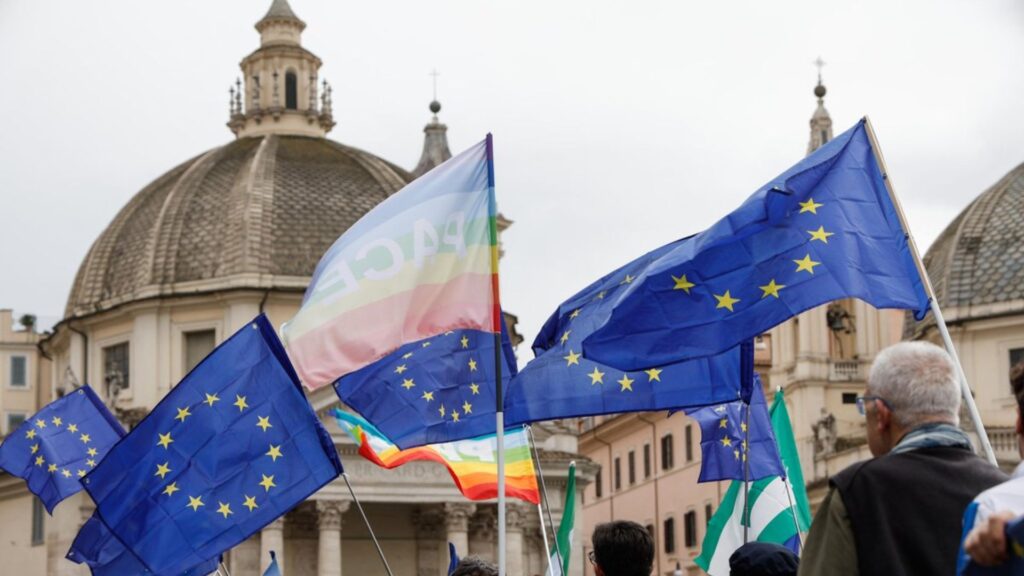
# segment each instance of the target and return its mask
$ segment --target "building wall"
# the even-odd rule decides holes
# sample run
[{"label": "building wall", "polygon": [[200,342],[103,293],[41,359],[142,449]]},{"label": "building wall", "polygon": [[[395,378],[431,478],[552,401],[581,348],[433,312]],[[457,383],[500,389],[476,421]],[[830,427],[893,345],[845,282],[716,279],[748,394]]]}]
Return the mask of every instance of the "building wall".
[{"label": "building wall", "polygon": [[[40,333],[21,328],[15,329],[12,309],[0,309],[0,437],[9,433],[8,415],[20,415],[27,418],[36,412],[41,405],[45,404],[50,395],[51,370],[49,363],[38,351],[37,344],[42,337]],[[24,386],[17,386],[12,379],[14,375],[13,367],[16,360],[24,365],[23,378]]]},{"label": "building wall", "polygon": [[[37,544],[32,543],[32,521],[34,496],[29,493],[22,482],[5,475],[0,481],[0,519],[18,519],[18,521],[0,521],[0,555],[3,565],[0,571],[4,574],[18,574],[33,575],[46,573],[47,559],[47,547],[45,543]],[[50,520],[47,515],[44,521],[44,529]],[[13,490],[15,494],[10,494],[7,490]]]}]

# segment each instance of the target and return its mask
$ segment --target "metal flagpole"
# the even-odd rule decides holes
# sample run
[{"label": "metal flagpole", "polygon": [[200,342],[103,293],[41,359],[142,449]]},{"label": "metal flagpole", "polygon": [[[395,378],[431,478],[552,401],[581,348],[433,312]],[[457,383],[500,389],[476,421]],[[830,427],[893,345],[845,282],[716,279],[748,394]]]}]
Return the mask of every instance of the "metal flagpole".
[{"label": "metal flagpole", "polygon": [[345,482],[356,506],[367,528],[388,576],[394,576],[387,561],[377,538],[354,491],[348,477],[347,473],[343,472],[341,475]]},{"label": "metal flagpole", "polygon": [[865,115],[864,120],[873,153],[881,171],[890,198],[894,205],[920,276],[923,282],[930,301],[930,307],[947,351],[954,362],[961,385],[961,392],[986,457],[994,465],[998,465],[997,460],[984,427],[965,374],[941,311],[932,285],[907,222],[906,217],[892,184],[881,150],[869,118]]},{"label": "metal flagpole", "polygon": [[548,564],[548,568],[547,573],[554,574],[551,567],[551,558],[550,549],[547,536],[547,531],[544,527],[544,516],[541,504],[538,502],[537,508],[541,525],[541,530],[545,554]]},{"label": "metal flagpole", "polygon": [[798,537],[801,551],[804,546],[804,541],[798,519],[797,512],[791,490],[791,486],[788,480],[788,476],[782,478],[787,495],[787,497]]},{"label": "metal flagpole", "polygon": [[[559,573],[561,573],[561,567],[565,564],[561,553],[556,530],[551,512],[550,502],[546,488],[546,484],[538,453],[537,454],[535,439],[532,430],[532,426],[525,426],[527,430],[530,440],[531,448],[539,477],[542,494],[542,499],[547,512],[548,521],[554,538],[554,543],[556,558],[559,564]],[[542,532],[547,532],[543,529]],[[550,552],[548,556],[550,559]]]},{"label": "metal flagpole", "polygon": [[745,411],[744,419],[746,426],[744,432],[743,450],[742,450],[744,470],[744,498],[743,521],[743,541],[745,545],[748,541],[748,534],[750,522],[749,495],[749,476],[750,458],[748,457],[749,437],[749,432],[750,428],[749,424],[750,406],[749,402],[744,403]]},{"label": "metal flagpole", "polygon": [[223,576],[230,576],[230,573],[226,565],[221,561],[218,564],[219,567],[216,573],[217,575],[221,574],[221,570],[223,570]]}]

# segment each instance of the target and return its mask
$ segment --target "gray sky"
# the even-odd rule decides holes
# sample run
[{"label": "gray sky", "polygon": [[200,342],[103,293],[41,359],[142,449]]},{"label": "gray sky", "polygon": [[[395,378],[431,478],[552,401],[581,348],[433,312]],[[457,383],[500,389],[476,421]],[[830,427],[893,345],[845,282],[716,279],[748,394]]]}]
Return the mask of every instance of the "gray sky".
[{"label": "gray sky", "polygon": [[[412,169],[418,159],[431,91],[430,69],[440,69],[439,95],[453,153],[494,132],[499,208],[516,223],[504,236],[506,255],[501,268],[504,306],[520,316],[522,333],[530,340],[558,303],[602,274],[663,243],[699,231],[733,209],[753,190],[804,156],[814,103],[815,57],[825,59],[826,103],[838,134],[866,113],[874,122],[896,186],[920,244],[925,248],[968,202],[1024,159],[1024,3],[1013,0],[913,1],[574,1],[392,0],[371,2],[292,0],[293,9],[308,23],[303,44],[325,61],[321,76],[333,83],[337,126],[329,136]],[[38,314],[51,323],[60,317],[73,277],[90,244],[134,193],[184,159],[229,141],[227,98],[241,58],[259,45],[254,26],[271,1],[0,0],[0,289],[0,306]]]}]

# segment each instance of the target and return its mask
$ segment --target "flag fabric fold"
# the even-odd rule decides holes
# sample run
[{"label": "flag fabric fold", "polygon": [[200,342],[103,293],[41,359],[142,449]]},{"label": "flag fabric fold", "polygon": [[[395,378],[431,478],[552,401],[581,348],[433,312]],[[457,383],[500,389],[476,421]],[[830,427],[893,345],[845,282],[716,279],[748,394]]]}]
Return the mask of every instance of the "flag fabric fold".
[{"label": "flag fabric fold", "polygon": [[[392,469],[411,461],[434,461],[446,466],[460,492],[469,500],[484,500],[495,498],[497,494],[497,477],[496,436],[492,434],[471,439],[448,443],[428,445],[404,450],[399,449],[371,424],[359,416],[335,409],[335,415],[340,427],[356,441],[361,456],[383,468]],[[508,429],[504,437],[505,453],[506,495],[535,504],[539,504],[540,498],[528,438],[524,428]]]},{"label": "flag fabric fold", "polygon": [[[178,574],[213,559],[300,503],[343,471],[335,447],[307,401],[282,346],[267,318],[261,314],[220,345],[181,381],[82,481],[97,506],[96,517],[153,575]],[[94,562],[98,560],[84,548],[72,549],[76,558]]]},{"label": "flag fabric fold", "polygon": [[[145,576],[154,574],[145,564],[112,533],[94,513],[82,527],[73,542],[72,547],[66,556],[68,560],[88,566],[92,576],[122,576],[128,574]],[[183,572],[181,576],[206,576],[216,571],[219,563],[219,556],[205,561]]]},{"label": "flag fabric fold", "polygon": [[755,373],[753,390],[747,419],[748,406],[740,400],[712,406],[686,410],[686,414],[697,421],[701,430],[701,446],[702,454],[701,467],[698,483],[729,479],[738,480],[757,480],[770,476],[785,476],[772,428],[767,403],[764,398],[760,379]]},{"label": "flag fabric fold", "polygon": [[26,481],[29,490],[37,496],[51,514],[58,503],[83,489],[80,480],[105,457],[113,445],[125,435],[125,431],[91,388],[86,384],[49,404],[9,434],[0,447],[0,468]]},{"label": "flag fabric fold", "polygon": [[585,357],[625,370],[634,370],[721,353],[808,309],[840,298],[858,298],[877,308],[911,309],[920,320],[928,310],[929,301],[898,213],[890,197],[867,132],[864,119],[755,192],[740,207],[703,232],[666,246],[656,259],[646,258],[633,272],[630,284],[607,295],[613,300],[610,317],[581,343]]},{"label": "flag fabric fold", "polygon": [[810,528],[811,516],[802,474],[783,394],[780,389],[776,394],[770,411],[771,423],[778,450],[788,481],[781,476],[766,477],[750,483],[747,498],[748,514],[744,513],[743,481],[733,481],[729,486],[718,508],[710,521],[701,548],[701,554],[693,561],[712,576],[729,576],[729,556],[744,543],[744,526],[747,527],[749,540],[783,545],[800,554],[799,532],[805,532]]},{"label": "flag fabric fold", "polygon": [[303,383],[313,390],[382,358],[407,342],[422,340],[448,331],[466,329],[497,332],[493,313],[498,304],[494,287],[498,246],[492,232],[495,216],[489,164],[491,156],[488,138],[418,178],[368,212],[335,242],[318,264],[299,312],[282,329],[282,335]]}]

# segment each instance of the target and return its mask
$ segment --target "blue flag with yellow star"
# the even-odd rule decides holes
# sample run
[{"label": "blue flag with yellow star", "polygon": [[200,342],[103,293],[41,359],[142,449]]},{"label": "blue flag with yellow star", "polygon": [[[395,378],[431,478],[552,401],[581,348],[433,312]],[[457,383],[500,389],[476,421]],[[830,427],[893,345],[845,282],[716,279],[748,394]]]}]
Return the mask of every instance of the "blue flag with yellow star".
[{"label": "blue flag with yellow star", "polygon": [[262,314],[221,344],[164,397],[158,405],[81,481],[97,506],[97,517],[153,575],[178,574],[214,558],[279,517],[343,472],[335,447],[304,396],[297,377],[271,324]]},{"label": "blue flag with yellow star", "polygon": [[720,404],[741,398],[741,391],[750,389],[750,375],[753,369],[752,343],[748,342],[715,356],[636,370],[623,371],[589,358],[582,350],[583,340],[608,320],[616,295],[627,288],[647,264],[672,248],[669,244],[606,275],[564,302],[546,322],[533,343],[535,357],[511,381],[505,401],[505,421],[508,426],[536,421],[634,411],[649,411]]},{"label": "blue flag with yellow star", "polygon": [[[95,512],[79,531],[66,557],[73,562],[86,564],[90,569],[92,576],[122,576],[127,574],[143,576],[154,574],[104,525]],[[220,560],[218,557],[203,562],[184,572],[180,576],[206,576],[216,571]]]},{"label": "blue flag with yellow star", "polygon": [[737,209],[703,232],[669,245],[669,249],[637,270],[629,284],[607,294],[614,307],[606,323],[594,329],[581,346],[587,357],[627,371],[721,353],[812,307],[843,298],[858,298],[877,308],[912,309],[920,320],[928,309],[929,301],[896,209],[888,191],[867,131],[866,121],[862,121],[762,187]]},{"label": "blue flag with yellow star", "polygon": [[753,481],[772,476],[785,476],[773,431],[766,401],[762,389],[760,378],[755,373],[749,406],[740,399],[727,403],[686,410],[686,414],[697,421],[701,430],[701,447],[702,453],[701,468],[698,482],[708,482],[728,479]]},{"label": "blue flag with yellow star", "polygon": [[125,433],[121,426],[90,387],[85,385],[52,402],[8,435],[0,447],[0,468],[15,476],[25,479],[30,491],[37,495],[51,514],[55,506],[64,499],[80,491],[82,487],[79,480],[98,463]]},{"label": "blue flag with yellow star", "polygon": [[[452,442],[494,433],[496,429],[495,364],[495,334],[488,332],[468,329],[447,332],[440,335],[406,344],[382,359],[343,377],[335,383],[335,390],[342,401],[359,413],[401,449],[431,444]],[[502,318],[501,352],[503,388],[507,396],[509,379],[516,373],[516,362],[506,326]]]}]

